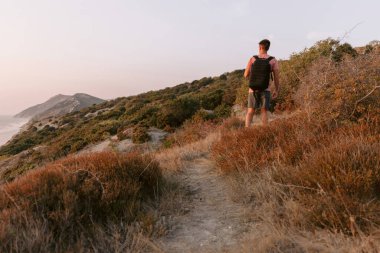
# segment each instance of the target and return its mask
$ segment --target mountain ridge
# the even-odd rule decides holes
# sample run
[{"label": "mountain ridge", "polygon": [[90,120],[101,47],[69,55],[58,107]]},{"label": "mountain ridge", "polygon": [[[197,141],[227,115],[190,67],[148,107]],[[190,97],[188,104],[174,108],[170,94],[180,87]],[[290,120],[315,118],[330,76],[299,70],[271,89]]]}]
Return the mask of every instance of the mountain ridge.
[{"label": "mountain ridge", "polygon": [[95,104],[99,104],[107,101],[84,93],[76,93],[73,95],[67,95],[59,94],[52,97],[43,103],[32,106],[18,113],[13,117],[23,118],[27,118],[40,119],[47,118],[53,116],[59,116],[86,108]]}]

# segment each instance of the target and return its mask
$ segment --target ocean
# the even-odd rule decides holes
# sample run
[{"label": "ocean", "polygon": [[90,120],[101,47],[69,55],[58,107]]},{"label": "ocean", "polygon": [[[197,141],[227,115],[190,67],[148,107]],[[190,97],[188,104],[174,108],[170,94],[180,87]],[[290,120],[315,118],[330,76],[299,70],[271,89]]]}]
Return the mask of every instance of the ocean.
[{"label": "ocean", "polygon": [[16,134],[24,124],[28,122],[29,119],[23,118],[14,118],[13,116],[1,115],[0,116],[0,146],[4,144],[9,140],[13,137],[12,136]]}]

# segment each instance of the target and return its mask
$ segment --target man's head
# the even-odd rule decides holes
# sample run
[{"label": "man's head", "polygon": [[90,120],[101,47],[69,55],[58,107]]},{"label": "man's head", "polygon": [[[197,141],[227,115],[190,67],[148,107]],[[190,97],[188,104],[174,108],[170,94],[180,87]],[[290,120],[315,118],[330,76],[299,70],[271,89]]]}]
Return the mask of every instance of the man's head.
[{"label": "man's head", "polygon": [[269,50],[270,46],[270,41],[267,39],[263,39],[263,40],[259,42],[259,48],[260,52],[267,52]]}]

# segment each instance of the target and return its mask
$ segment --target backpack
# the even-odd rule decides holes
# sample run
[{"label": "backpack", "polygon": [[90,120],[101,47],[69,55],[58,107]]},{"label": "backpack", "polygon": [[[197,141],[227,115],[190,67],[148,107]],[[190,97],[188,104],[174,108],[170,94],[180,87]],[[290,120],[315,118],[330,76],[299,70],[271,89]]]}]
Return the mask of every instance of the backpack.
[{"label": "backpack", "polygon": [[271,76],[271,71],[272,73],[270,62],[270,61],[275,58],[271,56],[265,59],[266,58],[260,58],[256,55],[252,57],[256,58],[255,59],[254,63],[252,63],[250,72],[249,81],[249,87],[254,90],[264,91],[265,90],[269,87],[269,84]]}]

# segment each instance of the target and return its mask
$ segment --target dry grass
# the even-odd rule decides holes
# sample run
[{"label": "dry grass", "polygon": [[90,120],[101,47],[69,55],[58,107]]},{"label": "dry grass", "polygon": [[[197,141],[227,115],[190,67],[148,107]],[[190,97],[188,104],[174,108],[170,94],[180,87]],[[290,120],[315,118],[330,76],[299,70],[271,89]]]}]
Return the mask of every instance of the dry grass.
[{"label": "dry grass", "polygon": [[234,252],[253,252],[282,253],[306,253],[310,252],[329,253],[349,253],[366,252],[377,253],[380,246],[380,237],[375,235],[367,236],[360,238],[355,238],[349,237],[343,234],[329,232],[325,230],[321,231],[308,232],[304,231],[298,231],[292,228],[279,228],[275,226],[266,226],[261,224],[255,228],[256,232],[250,235],[251,239],[246,239]]},{"label": "dry grass", "polygon": [[286,169],[277,172],[274,179],[281,182],[286,185],[294,185],[298,187],[289,187],[295,197],[306,209],[307,215],[307,219],[312,227],[315,226],[323,228],[328,228],[350,234],[356,234],[362,231],[368,232],[373,228],[380,228],[380,142],[364,138],[344,139],[336,142],[327,147],[316,150],[299,165],[294,168]]},{"label": "dry grass", "polygon": [[275,163],[277,164],[292,165],[297,164],[312,147],[323,145],[323,137],[322,132],[330,131],[329,128],[323,128],[318,124],[304,120],[304,113],[289,119],[277,119],[266,127],[257,126],[236,131],[222,131],[221,139],[212,146],[212,150],[213,156],[219,168],[225,172],[230,172],[240,170],[258,170],[270,166]]},{"label": "dry grass", "polygon": [[210,121],[205,121],[201,119],[195,120],[194,119],[185,122],[184,125],[166,138],[165,143],[167,147],[172,147],[183,146],[187,144],[195,142],[205,138],[218,127],[216,124]]},{"label": "dry grass", "polygon": [[359,56],[355,58],[346,58],[338,64],[334,63],[331,59],[321,57],[314,64],[310,66],[305,76],[302,76],[300,86],[296,93],[296,100],[300,106],[308,112],[310,117],[316,118],[320,121],[330,120],[345,121],[370,121],[380,123],[380,105],[379,101],[380,97],[380,54],[373,52],[374,53]]},{"label": "dry grass", "polygon": [[165,149],[158,151],[155,155],[156,160],[160,163],[160,166],[166,170],[175,172],[181,170],[185,168],[187,162],[207,155],[213,142],[218,139],[219,133],[215,132],[210,134],[205,138],[201,140],[180,146],[176,146],[169,149]]},{"label": "dry grass", "polygon": [[[98,153],[84,156],[67,158],[33,171],[8,184],[1,186],[0,205],[0,252],[23,252],[29,250],[36,252],[50,252],[75,251],[79,249],[83,252],[90,250],[98,244],[108,245],[106,241],[112,239],[117,230],[108,228],[109,224],[118,224],[118,229],[128,230],[133,221],[140,221],[140,229],[135,231],[153,230],[154,220],[147,209],[150,200],[154,201],[160,193],[162,178],[158,163],[148,156],[140,156],[136,154]],[[112,235],[103,240],[99,238],[99,227],[104,233]],[[128,237],[131,241],[135,237]],[[128,243],[128,247],[134,246]]]},{"label": "dry grass", "polygon": [[241,201],[252,205],[251,219],[256,221],[257,228],[238,251],[249,252],[253,250],[260,252],[378,252],[380,235],[380,130],[379,125],[373,122],[356,124],[340,124],[326,122],[308,121],[306,115],[302,113],[291,118],[275,120],[266,127],[256,127],[240,130],[223,130],[220,139],[213,144],[212,153],[219,169],[231,177]]},{"label": "dry grass", "polygon": [[[369,234],[360,233],[353,237],[345,234],[336,230],[330,230],[319,228],[314,223],[310,222],[310,219],[308,207],[304,205],[297,199],[298,193],[295,191],[289,191],[289,185],[279,184],[274,177],[278,174],[279,169],[274,167],[252,173],[243,172],[234,174],[233,177],[235,184],[235,188],[242,201],[252,205],[252,211],[249,218],[255,221],[255,226],[238,247],[232,252],[324,252],[377,252],[380,248],[380,229],[373,229]],[[308,197],[309,200],[316,196],[311,194]]]},{"label": "dry grass", "polygon": [[257,127],[241,130],[222,130],[221,137],[212,147],[212,154],[220,170],[230,176],[233,180],[240,199],[252,206],[251,218],[256,221],[257,227],[237,251],[253,252],[380,252],[380,126],[379,109],[380,89],[376,88],[379,82],[379,55],[371,54],[354,59],[348,58],[337,64],[326,58],[319,59],[300,78],[300,87],[296,94],[296,99],[303,110],[294,117],[273,121],[266,127]]},{"label": "dry grass", "polygon": [[220,128],[222,131],[229,130],[235,130],[244,128],[245,124],[245,122],[243,119],[236,116],[233,116],[228,118],[223,121]]}]

